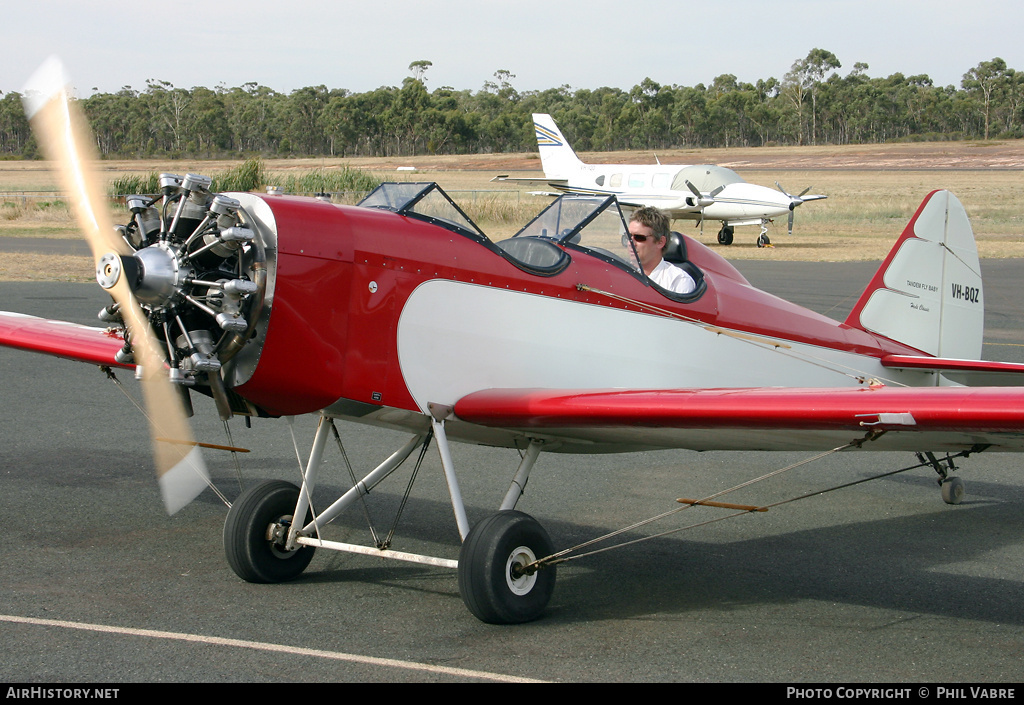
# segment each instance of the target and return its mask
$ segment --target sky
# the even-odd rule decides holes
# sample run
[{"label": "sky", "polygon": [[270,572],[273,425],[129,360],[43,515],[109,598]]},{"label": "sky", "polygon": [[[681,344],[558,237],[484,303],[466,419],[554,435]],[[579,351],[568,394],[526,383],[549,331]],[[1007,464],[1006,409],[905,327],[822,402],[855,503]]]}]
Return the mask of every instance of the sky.
[{"label": "sky", "polygon": [[310,85],[361,92],[384,86],[400,86],[416,60],[433,62],[424,75],[428,91],[445,86],[477,92],[501,69],[512,73],[511,84],[521,92],[566,86],[575,89],[609,86],[628,90],[648,77],[662,85],[710,84],[716,76],[729,73],[746,82],[782,76],[815,47],[833,52],[842,64],[838,74],[846,75],[857,62],[867,63],[870,77],[928,74],[936,85],[959,85],[963,74],[980,63],[1000,56],[1013,69],[1024,70],[1024,4],[1018,0],[826,0],[650,0],[529,3],[491,0],[380,0],[373,2],[290,0],[178,0],[157,5],[113,0],[38,0],[5,4],[0,31],[0,92],[21,91],[30,74],[50,55],[60,56],[79,96],[116,91],[125,86],[144,91],[147,79],[166,81],[177,87],[237,87],[251,81],[284,93]]}]

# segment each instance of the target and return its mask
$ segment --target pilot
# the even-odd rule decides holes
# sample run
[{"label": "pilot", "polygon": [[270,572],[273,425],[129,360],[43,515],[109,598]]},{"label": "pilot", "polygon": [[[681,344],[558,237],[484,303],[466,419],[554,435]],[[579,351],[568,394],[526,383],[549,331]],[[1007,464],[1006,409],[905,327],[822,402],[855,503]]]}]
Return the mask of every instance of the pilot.
[{"label": "pilot", "polygon": [[696,285],[692,277],[686,272],[663,259],[663,253],[668,244],[669,218],[660,210],[648,205],[633,211],[628,227],[629,234],[635,245],[640,265],[652,282],[665,289],[680,294],[687,294],[695,291]]}]

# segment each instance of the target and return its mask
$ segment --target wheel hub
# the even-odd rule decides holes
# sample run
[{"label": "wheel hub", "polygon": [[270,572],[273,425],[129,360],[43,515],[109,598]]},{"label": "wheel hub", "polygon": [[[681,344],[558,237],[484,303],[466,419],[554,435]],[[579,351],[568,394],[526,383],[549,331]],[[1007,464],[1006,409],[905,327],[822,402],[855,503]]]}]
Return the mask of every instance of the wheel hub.
[{"label": "wheel hub", "polygon": [[536,556],[530,548],[525,546],[520,546],[512,551],[506,563],[506,581],[509,589],[516,595],[526,595],[532,590],[537,580],[536,571],[527,571],[525,568],[536,561]]}]

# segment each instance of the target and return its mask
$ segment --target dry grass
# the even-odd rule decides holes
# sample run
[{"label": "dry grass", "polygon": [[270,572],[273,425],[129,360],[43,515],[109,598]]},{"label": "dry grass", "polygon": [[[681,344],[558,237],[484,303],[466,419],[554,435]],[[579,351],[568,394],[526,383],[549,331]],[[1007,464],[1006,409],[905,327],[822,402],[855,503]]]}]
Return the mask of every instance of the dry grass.
[{"label": "dry grass", "polygon": [[[982,258],[1024,257],[1024,205],[1017,196],[1024,190],[1024,141],[980,143],[924,143],[893,145],[681,151],[657,154],[662,163],[717,163],[736,168],[747,181],[773,188],[776,179],[792,194],[808,186],[828,199],[797,208],[793,236],[788,236],[785,216],[768,226],[773,248],[756,248],[757,227],[738,227],[732,247],[716,245],[717,223],[707,222],[703,235],[693,222],[677,221],[674,227],[705,242],[729,259],[838,261],[882,259],[926,194],[937,187],[951,190],[965,206],[973,224]],[[343,160],[311,159],[267,161],[266,166],[272,177],[346,166],[369,170],[382,179],[406,181],[438,181],[493,240],[511,236],[549,202],[547,198],[528,195],[531,188],[490,182],[497,173],[540,174],[540,164],[536,154],[516,154]],[[0,162],[0,192],[45,191],[46,208],[34,208],[32,199],[0,198],[0,236],[75,238],[78,232],[65,207],[56,205],[55,181],[44,162]],[[0,258],[0,279],[35,279],[92,280],[92,265],[87,258],[4,254]],[[102,161],[102,172],[111,179],[126,174],[160,172],[211,174],[233,168],[238,162]],[[585,161],[651,163],[655,155],[641,152],[580,155]],[[127,214],[120,208],[114,219],[124,223]],[[415,171],[395,171],[399,167],[413,167]]]},{"label": "dry grass", "polygon": [[67,255],[47,255],[5,252],[0,255],[0,281],[45,281],[78,282],[83,283],[96,281],[94,265],[91,257]]}]

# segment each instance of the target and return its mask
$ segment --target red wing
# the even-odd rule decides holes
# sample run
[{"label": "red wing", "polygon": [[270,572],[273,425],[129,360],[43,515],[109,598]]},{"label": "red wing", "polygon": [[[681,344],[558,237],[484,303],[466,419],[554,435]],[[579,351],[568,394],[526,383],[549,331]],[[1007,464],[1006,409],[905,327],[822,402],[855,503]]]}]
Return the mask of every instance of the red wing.
[{"label": "red wing", "polygon": [[50,320],[9,312],[0,312],[0,345],[95,364],[129,368],[134,366],[116,362],[114,356],[125,345],[121,334],[102,328],[85,326],[62,321]]},{"label": "red wing", "polygon": [[901,388],[877,386],[868,388],[749,388],[673,390],[612,390],[490,389],[468,395],[457,402],[453,411],[460,420],[485,426],[549,433],[554,437],[622,444],[631,432],[647,444],[698,449],[759,448],[769,449],[825,447],[836,438],[851,440],[873,428],[900,432],[901,441],[878,444],[880,449],[908,448],[933,451],[952,444],[958,447],[989,444],[1006,449],[1024,448],[1024,388],[923,387]]}]

